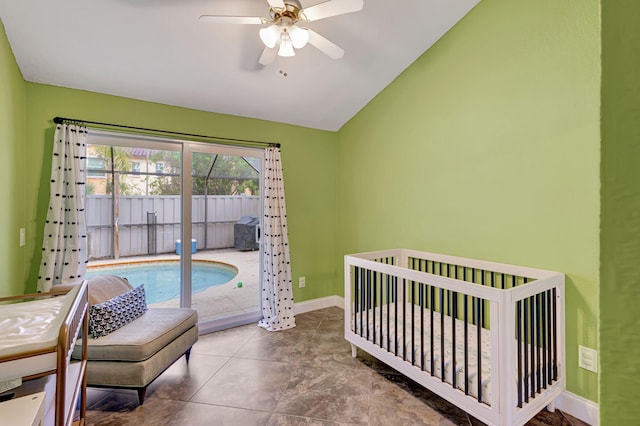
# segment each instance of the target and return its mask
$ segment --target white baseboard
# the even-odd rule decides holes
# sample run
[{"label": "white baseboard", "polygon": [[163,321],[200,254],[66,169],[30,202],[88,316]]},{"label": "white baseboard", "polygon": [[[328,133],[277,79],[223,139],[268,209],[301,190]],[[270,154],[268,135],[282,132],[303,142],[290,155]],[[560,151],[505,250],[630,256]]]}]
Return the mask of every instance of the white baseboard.
[{"label": "white baseboard", "polygon": [[556,400],[556,408],[573,416],[580,420],[593,426],[599,426],[599,408],[598,404],[572,393],[568,391],[564,391]]},{"label": "white baseboard", "polygon": [[[564,391],[555,401],[556,408],[592,426],[599,426],[599,408],[598,404],[572,393],[568,391]],[[344,309],[344,297],[334,295],[317,299],[296,303],[294,305],[295,314],[300,314],[316,310],[335,306]]]},{"label": "white baseboard", "polygon": [[294,311],[296,315],[312,311],[336,306],[337,307],[344,308],[344,300],[342,297],[333,295],[335,296],[331,296],[295,303],[294,304]]}]

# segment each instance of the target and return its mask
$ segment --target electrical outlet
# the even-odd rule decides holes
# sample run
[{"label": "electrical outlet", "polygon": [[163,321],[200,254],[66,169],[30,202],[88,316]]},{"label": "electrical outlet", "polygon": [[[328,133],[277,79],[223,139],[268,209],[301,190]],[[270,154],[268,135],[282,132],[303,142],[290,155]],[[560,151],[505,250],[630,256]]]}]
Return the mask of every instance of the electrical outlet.
[{"label": "electrical outlet", "polygon": [[596,350],[586,347],[579,345],[579,349],[578,356],[579,354],[578,365],[579,367],[596,373],[598,372],[598,354]]},{"label": "electrical outlet", "polygon": [[20,228],[19,233],[19,245],[20,247],[24,247],[26,243],[26,232],[25,228]]},{"label": "electrical outlet", "polygon": [[306,277],[303,276],[299,277],[299,288],[301,288],[305,287],[306,283],[305,278]]}]

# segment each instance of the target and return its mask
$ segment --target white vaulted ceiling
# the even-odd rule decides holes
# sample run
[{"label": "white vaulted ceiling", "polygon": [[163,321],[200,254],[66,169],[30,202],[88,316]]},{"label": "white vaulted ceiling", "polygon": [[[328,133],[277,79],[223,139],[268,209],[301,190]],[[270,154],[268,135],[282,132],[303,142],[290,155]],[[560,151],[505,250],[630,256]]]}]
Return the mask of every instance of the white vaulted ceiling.
[{"label": "white vaulted ceiling", "polygon": [[[0,15],[16,60],[25,79],[29,81],[108,94],[213,112],[242,116],[335,131],[342,126],[476,5],[480,0],[364,0],[364,10],[305,24],[344,49],[344,57],[335,61],[310,45],[298,50],[293,58],[279,58],[269,66],[258,65],[263,46],[258,36],[261,26],[212,24],[199,21],[199,16],[205,14],[254,16],[268,17],[269,6],[265,0],[0,0]],[[304,8],[323,2],[318,0],[300,0]]]}]

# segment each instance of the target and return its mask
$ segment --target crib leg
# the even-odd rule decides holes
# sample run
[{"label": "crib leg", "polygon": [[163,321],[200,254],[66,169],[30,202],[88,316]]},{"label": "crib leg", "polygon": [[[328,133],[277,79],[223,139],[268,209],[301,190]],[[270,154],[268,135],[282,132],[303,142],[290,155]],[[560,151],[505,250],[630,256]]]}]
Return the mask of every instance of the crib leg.
[{"label": "crib leg", "polygon": [[546,410],[549,412],[555,412],[555,400],[551,402],[546,406]]},{"label": "crib leg", "polygon": [[353,344],[351,344],[352,356],[353,358],[357,357],[357,346],[356,346]]}]

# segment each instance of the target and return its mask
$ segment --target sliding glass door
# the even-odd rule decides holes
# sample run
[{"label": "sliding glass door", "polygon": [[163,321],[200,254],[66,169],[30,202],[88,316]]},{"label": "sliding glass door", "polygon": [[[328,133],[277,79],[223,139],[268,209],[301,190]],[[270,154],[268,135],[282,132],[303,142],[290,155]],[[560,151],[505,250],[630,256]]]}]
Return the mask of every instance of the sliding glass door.
[{"label": "sliding glass door", "polygon": [[263,150],[248,149],[94,131],[89,134],[86,202],[89,256],[88,277],[110,274],[126,277],[133,286],[145,285],[149,307],[180,306],[198,309],[201,331],[206,332],[255,321],[261,318],[259,297],[260,263],[259,237],[261,213],[261,179]]},{"label": "sliding glass door", "polygon": [[226,147],[216,145],[192,144],[185,147],[185,170],[191,169],[190,202],[191,212],[184,212],[185,217],[191,217],[191,223],[184,227],[191,234],[190,261],[185,258],[185,267],[190,268],[191,288],[191,306],[197,310],[203,328],[218,329],[261,319],[260,300],[260,260],[259,239],[261,212],[261,177],[263,150]]}]

